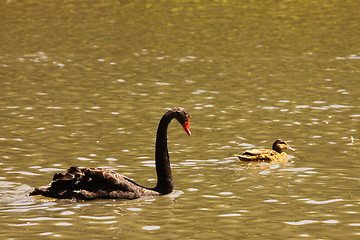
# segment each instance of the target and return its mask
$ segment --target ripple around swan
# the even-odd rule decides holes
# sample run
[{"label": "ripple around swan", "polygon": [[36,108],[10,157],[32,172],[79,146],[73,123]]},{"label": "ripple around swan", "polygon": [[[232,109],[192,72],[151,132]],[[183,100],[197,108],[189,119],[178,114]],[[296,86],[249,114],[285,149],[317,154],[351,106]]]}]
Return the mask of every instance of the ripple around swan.
[{"label": "ripple around swan", "polygon": [[76,213],[73,211],[65,211],[60,214],[62,215],[73,215]]},{"label": "ripple around swan", "polygon": [[219,198],[219,196],[213,195],[201,195],[205,198]]},{"label": "ripple around swan", "polygon": [[140,208],[127,208],[127,210],[132,211],[141,211],[144,209]]},{"label": "ripple around swan", "polygon": [[41,174],[38,174],[26,171],[9,171],[6,173],[17,174],[29,176],[32,175],[34,176],[39,175]]}]

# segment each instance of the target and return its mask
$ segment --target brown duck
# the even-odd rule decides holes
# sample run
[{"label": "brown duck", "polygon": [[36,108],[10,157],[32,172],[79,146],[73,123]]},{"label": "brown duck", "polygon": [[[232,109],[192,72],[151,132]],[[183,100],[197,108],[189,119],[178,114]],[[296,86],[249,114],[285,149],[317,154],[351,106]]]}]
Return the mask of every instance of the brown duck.
[{"label": "brown duck", "polygon": [[70,167],[66,173],[55,173],[53,180],[48,187],[36,188],[29,195],[42,195],[48,197],[64,199],[70,199],[79,200],[77,199],[87,200],[99,198],[110,198],[133,199],[146,196],[155,196],[167,194],[173,191],[173,183],[167,145],[167,128],[172,119],[176,119],[183,127],[186,133],[190,136],[190,116],[184,108],[176,107],[164,114],[159,123],[157,133],[155,151],[155,161],[157,176],[157,185],[153,188],[147,188],[138,184],[124,176],[112,171],[99,168],[88,168],[80,169],[77,167]]},{"label": "brown duck", "polygon": [[286,142],[280,139],[277,139],[273,144],[272,149],[254,149],[245,151],[243,154],[239,155],[238,156],[239,159],[243,161],[284,161],[288,159],[288,155],[282,150],[288,149],[294,151],[296,150],[292,148],[286,143]]}]

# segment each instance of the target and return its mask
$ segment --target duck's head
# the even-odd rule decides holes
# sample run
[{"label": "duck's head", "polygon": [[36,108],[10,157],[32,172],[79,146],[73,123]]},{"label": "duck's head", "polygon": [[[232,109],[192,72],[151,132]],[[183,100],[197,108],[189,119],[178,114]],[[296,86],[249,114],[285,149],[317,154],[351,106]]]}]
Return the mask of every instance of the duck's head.
[{"label": "duck's head", "polygon": [[292,151],[295,151],[296,149],[290,147],[286,142],[281,139],[277,139],[273,144],[273,145],[272,149],[280,153],[284,151],[282,150],[288,149]]}]

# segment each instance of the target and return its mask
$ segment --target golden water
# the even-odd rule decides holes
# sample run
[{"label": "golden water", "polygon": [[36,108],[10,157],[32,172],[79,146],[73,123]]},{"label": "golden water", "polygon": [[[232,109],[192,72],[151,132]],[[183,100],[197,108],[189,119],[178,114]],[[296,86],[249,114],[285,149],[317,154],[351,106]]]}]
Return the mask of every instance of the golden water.
[{"label": "golden water", "polygon": [[[0,230],[1,239],[121,239],[299,239],[353,239],[360,236],[359,154],[360,38],[359,1],[143,1],[2,1],[0,5],[0,121]],[[156,127],[165,110],[175,106],[185,107],[191,114],[192,137],[188,137],[176,122],[169,127],[169,147],[176,191],[168,196],[130,201],[116,200],[99,200],[87,202],[75,202],[27,196],[31,188],[48,184],[54,173],[75,165],[82,167],[105,167],[124,174],[143,185],[151,187],[156,184],[153,158]],[[299,151],[291,153],[289,163],[275,164],[252,164],[239,162],[234,155],[252,147],[269,147],[276,138],[282,138]]]}]

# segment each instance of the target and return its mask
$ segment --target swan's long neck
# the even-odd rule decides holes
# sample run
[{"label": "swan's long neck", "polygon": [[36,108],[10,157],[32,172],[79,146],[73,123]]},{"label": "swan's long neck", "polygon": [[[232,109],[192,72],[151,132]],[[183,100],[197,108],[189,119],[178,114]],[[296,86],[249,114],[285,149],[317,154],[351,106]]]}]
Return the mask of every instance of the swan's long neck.
[{"label": "swan's long neck", "polygon": [[167,112],[162,118],[159,123],[156,140],[155,160],[157,176],[158,180],[155,190],[163,194],[166,194],[172,192],[173,188],[172,176],[169,157],[167,145],[167,130],[169,124],[173,118],[171,112]]}]

